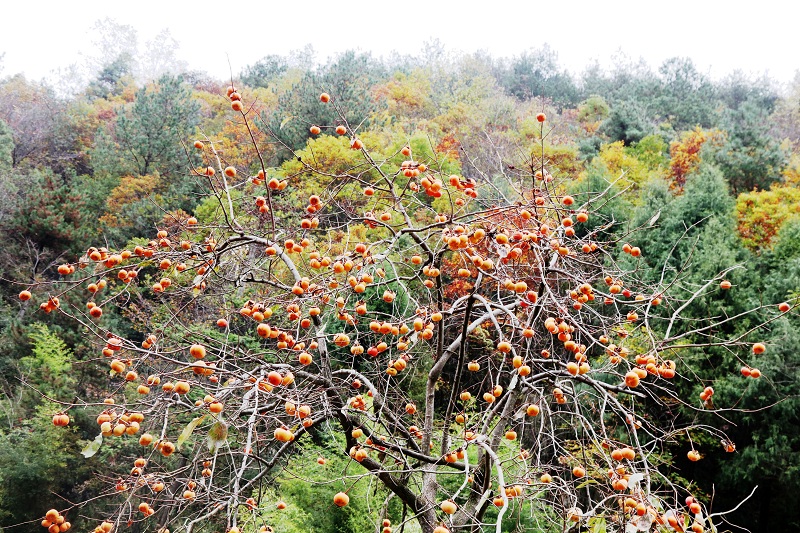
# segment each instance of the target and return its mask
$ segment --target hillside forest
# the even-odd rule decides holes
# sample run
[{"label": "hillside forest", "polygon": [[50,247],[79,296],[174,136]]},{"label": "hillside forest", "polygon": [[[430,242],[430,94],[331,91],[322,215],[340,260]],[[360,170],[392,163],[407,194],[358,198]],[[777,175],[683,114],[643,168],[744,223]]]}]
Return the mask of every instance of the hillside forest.
[{"label": "hillside forest", "polygon": [[[310,47],[286,56],[269,54],[224,80],[186,69],[167,52],[137,55],[123,43],[109,42],[97,57],[87,58],[85,82],[70,86],[0,72],[0,530],[37,533],[48,509],[70,509],[71,527],[91,532],[97,518],[118,516],[140,500],[125,497],[132,460],[143,453],[137,438],[100,438],[103,397],[136,399],[154,380],[120,377],[141,353],[117,369],[99,353],[106,331],[147,347],[154,332],[165,347],[194,337],[227,364],[221,346],[235,345],[240,354],[260,353],[259,338],[238,312],[257,313],[259,293],[274,306],[272,325],[290,329],[294,302],[276,294],[302,295],[301,280],[325,258],[299,250],[297,284],[247,278],[223,269],[223,250],[218,251],[218,303],[188,304],[206,286],[173,272],[173,284],[189,287],[174,301],[152,291],[160,267],[141,263],[140,284],[109,296],[92,323],[85,288],[64,286],[60,307],[85,313],[43,312],[39,304],[73,273],[63,265],[82,265],[94,251],[132,250],[180,234],[186,220],[208,230],[186,238],[190,254],[223,242],[220,220],[237,214],[224,243],[253,237],[236,261],[242,269],[276,242],[311,227],[319,248],[344,256],[366,243],[386,284],[338,307],[366,306],[387,316],[414,318],[423,302],[450,311],[417,331],[434,338],[427,349],[420,343],[409,367],[390,362],[405,379],[394,389],[376,384],[366,409],[377,412],[380,395],[402,394],[401,415],[429,407],[445,443],[449,425],[467,428],[472,407],[454,407],[461,388],[481,396],[479,373],[444,363],[436,383],[426,383],[438,360],[423,350],[445,349],[463,325],[470,342],[457,357],[495,370],[506,389],[519,386],[501,337],[521,314],[466,330],[473,304],[511,305],[501,288],[489,289],[486,262],[459,269],[452,242],[439,253],[419,229],[461,232],[450,223],[480,224],[493,239],[532,196],[511,186],[528,164],[531,180],[555,176],[559,197],[593,198],[589,222],[565,234],[614,244],[597,263],[581,263],[580,272],[613,264],[659,296],[663,290],[666,307],[646,325],[613,325],[631,351],[647,344],[645,329],[670,340],[678,373],[667,385],[644,389],[642,418],[658,430],[647,460],[665,473],[659,487],[681,486],[716,513],[716,531],[789,531],[800,527],[800,354],[800,76],[788,85],[738,72],[712,80],[688,58],[676,57],[655,66],[621,56],[610,70],[590,65],[581,73],[566,72],[548,46],[509,57],[455,53],[434,41],[421,55],[381,58],[353,50],[317,63]],[[262,477],[269,482],[256,493],[257,509],[213,513],[196,527],[207,530],[314,532],[430,531],[443,520],[391,483],[433,475],[424,465],[384,482],[394,494],[358,472],[377,473],[387,451],[373,452],[356,468],[343,449],[365,445],[348,427],[356,412],[338,420],[345,433],[308,430],[287,453],[264,462],[257,476],[231,467],[228,498],[239,494],[238,482]],[[448,527],[453,531],[507,531],[628,531],[610,518],[560,523],[556,512],[574,506],[542,491],[530,497],[547,506],[512,506],[513,492],[480,511],[483,526],[470,530],[457,512]],[[231,434],[187,411],[171,415],[169,434],[178,444],[168,483],[180,484],[193,460],[189,450],[220,450],[221,441],[245,438],[248,392],[230,393],[224,404],[240,406],[241,426],[228,414]],[[387,210],[386,218],[360,218],[372,197],[411,202],[380,180],[386,165],[395,165],[403,187],[418,188],[406,161],[410,155],[440,172],[463,214],[439,218],[448,208],[434,186],[406,209]],[[575,472],[573,463],[550,454],[528,428],[523,436],[506,433],[501,447],[479,446],[458,461],[486,461],[498,449],[520,459],[505,465],[508,476],[530,455]],[[368,339],[369,327],[341,313],[343,331],[313,322],[331,344],[330,383],[349,372],[363,381],[386,375],[343,356],[342,331]],[[134,517],[117,525],[130,531],[184,530],[196,508],[177,504],[156,523]],[[552,414],[552,438],[571,459],[587,453],[586,434],[564,437],[575,422]],[[315,399],[324,383],[292,360],[263,356],[282,373],[290,368]],[[410,274],[415,250],[442,270],[437,282],[424,283]],[[211,194],[206,165],[231,179],[249,177],[223,194]],[[581,507],[603,499],[593,484],[566,482]],[[329,474],[347,472],[349,504],[322,512],[341,491]],[[587,332],[610,323],[613,315],[600,312],[584,321]],[[583,294],[607,289],[602,276],[583,279]],[[461,478],[437,479],[439,493],[456,494]],[[589,343],[589,364],[607,364],[603,351]],[[420,441],[448,456],[435,431]],[[585,392],[587,413],[600,413],[599,399]],[[508,400],[493,415],[515,419]],[[57,427],[53,415],[67,410],[70,425]],[[313,403],[314,414],[336,400],[328,396]],[[215,397],[189,396],[212,411]],[[318,200],[326,206],[318,221],[309,221]],[[526,267],[528,288],[538,279],[533,267]],[[107,291],[127,281],[112,274]],[[608,384],[609,399],[628,401]],[[452,499],[466,510],[472,496]],[[276,279],[292,270],[274,266]],[[623,429],[607,429],[623,443]],[[100,305],[100,286],[89,295]],[[490,254],[477,242],[474,254]],[[765,350],[747,348],[756,340]]]}]

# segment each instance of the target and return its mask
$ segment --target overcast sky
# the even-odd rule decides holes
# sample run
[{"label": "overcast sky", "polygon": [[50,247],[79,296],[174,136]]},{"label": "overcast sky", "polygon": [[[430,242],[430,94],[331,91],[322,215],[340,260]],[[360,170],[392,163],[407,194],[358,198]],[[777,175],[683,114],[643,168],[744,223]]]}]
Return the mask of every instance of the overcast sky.
[{"label": "overcast sky", "polygon": [[594,59],[607,66],[619,49],[632,58],[642,57],[655,69],[666,57],[691,56],[700,70],[717,78],[738,69],[756,76],[766,72],[778,81],[790,81],[800,66],[800,2],[768,0],[753,2],[702,0],[672,0],[668,2],[556,0],[549,2],[526,0],[511,2],[500,0],[479,3],[424,0],[275,1],[271,0],[208,3],[173,0],[122,2],[103,0],[74,0],[70,2],[3,2],[0,53],[4,53],[1,76],[22,72],[36,80],[51,75],[55,69],[81,62],[81,53],[91,54],[91,28],[97,20],[107,17],[136,28],[141,44],[167,27],[180,44],[177,56],[187,61],[190,67],[220,78],[228,77],[229,59],[234,74],[266,54],[285,54],[311,43],[319,61],[347,49],[360,49],[381,57],[393,52],[418,55],[427,40],[438,38],[449,50],[468,52],[483,49],[495,56],[512,56],[547,43],[557,52],[561,65],[578,74]]}]

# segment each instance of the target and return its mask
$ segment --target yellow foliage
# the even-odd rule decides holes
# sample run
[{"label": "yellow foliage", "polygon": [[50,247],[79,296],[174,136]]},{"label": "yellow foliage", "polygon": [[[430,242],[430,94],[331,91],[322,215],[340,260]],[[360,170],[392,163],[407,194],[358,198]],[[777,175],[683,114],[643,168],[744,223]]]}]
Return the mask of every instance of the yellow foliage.
[{"label": "yellow foliage", "polygon": [[610,174],[613,178],[622,177],[618,183],[619,187],[631,187],[635,190],[639,188],[653,176],[660,173],[656,170],[651,169],[647,164],[625,149],[623,141],[618,141],[603,146],[600,151],[599,158],[606,166]]},{"label": "yellow foliage", "polygon": [[[350,138],[346,135],[321,135],[316,138],[309,139],[306,148],[297,152],[298,157],[286,161],[281,167],[281,174],[289,178],[291,186],[301,186],[309,180],[321,182],[325,185],[336,176],[358,171],[357,167],[363,164],[363,157],[359,151],[350,149]],[[314,169],[324,170],[326,175],[321,176],[313,170],[309,169],[306,165]]]},{"label": "yellow foliage", "polygon": [[[249,129],[239,122],[227,121],[217,136],[214,145],[217,152],[226,166],[230,165],[240,169],[247,169],[258,163],[253,157],[251,134],[262,151],[262,156],[268,160],[273,150],[272,144],[267,142],[268,136],[253,123]],[[265,148],[271,151],[268,153],[264,153]]]},{"label": "yellow foliage", "polygon": [[430,98],[431,86],[429,77],[421,69],[417,69],[408,74],[398,73],[390,80],[375,89],[377,96],[386,98],[388,106],[388,113],[393,116],[412,117],[430,111],[432,107],[432,102]]},{"label": "yellow foliage", "polygon": [[788,185],[796,187],[800,187],[800,153],[793,153],[790,158],[788,163],[783,171],[784,182]]},{"label": "yellow foliage", "polygon": [[119,185],[112,190],[106,201],[108,212],[99,219],[110,227],[118,227],[123,225],[121,215],[124,213],[126,206],[137,202],[154,195],[159,186],[159,175],[132,176],[123,176],[120,180]]},{"label": "yellow foliage", "polygon": [[783,225],[788,221],[800,216],[800,187],[774,184],[770,190],[753,191],[740,194],[737,199],[736,210],[738,222],[738,230],[744,245],[754,251],[771,247],[775,238]]},{"label": "yellow foliage", "polygon": [[532,157],[536,167],[539,167],[544,159],[544,165],[551,173],[556,174],[560,177],[568,177],[574,179],[578,178],[583,168],[583,164],[580,160],[577,148],[570,145],[553,145],[546,142],[543,153],[541,144],[535,144],[532,150]]}]

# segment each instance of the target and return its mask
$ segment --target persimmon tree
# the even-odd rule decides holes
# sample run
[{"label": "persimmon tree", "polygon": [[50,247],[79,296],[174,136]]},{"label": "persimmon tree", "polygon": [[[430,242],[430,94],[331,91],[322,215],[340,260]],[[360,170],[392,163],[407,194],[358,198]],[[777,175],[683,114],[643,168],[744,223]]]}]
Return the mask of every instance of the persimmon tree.
[{"label": "persimmon tree", "polygon": [[[310,134],[344,137],[356,156],[351,165],[332,169],[319,162],[312,147],[281,170],[264,166],[263,152],[289,148],[270,130],[256,132],[256,124],[269,124],[232,86],[226,92],[234,123],[251,132],[252,167],[231,167],[211,137],[188,141],[187,150],[204,162],[184,177],[205,187],[208,197],[195,216],[168,212],[153,233],[119,250],[98,246],[59,268],[60,279],[25,287],[19,297],[47,313],[62,313],[79,322],[98,345],[97,366],[110,371],[106,396],[62,403],[52,422],[69,426],[72,413],[85,410],[96,416],[99,435],[83,452],[88,456],[114,440],[138,441],[136,456],[118,459],[118,476],[108,480],[107,515],[97,518],[97,533],[136,522],[148,530],[270,530],[263,511],[287,506],[267,488],[281,471],[321,471],[338,494],[318,509],[342,513],[354,486],[367,483],[378,532],[419,528],[422,532],[528,530],[714,530],[712,511],[676,480],[669,453],[677,448],[693,462],[703,456],[696,438],[707,434],[731,453],[736,448],[719,428],[677,415],[679,409],[717,413],[710,383],[697,383],[701,397],[681,397],[672,382],[695,379],[680,354],[712,345],[744,354],[768,349],[753,339],[758,326],[734,338],[719,338],[721,325],[744,317],[762,326],[761,307],[691,326],[681,313],[696,299],[731,285],[725,279],[735,264],[686,292],[684,270],[665,270],[657,283],[644,281],[637,265],[646,251],[625,242],[648,227],[629,228],[602,209],[620,193],[614,183],[570,195],[570,180],[539,158],[551,129],[543,113],[537,116],[540,146],[529,159],[504,164],[499,173],[468,178],[445,171],[451,164],[431,150],[422,159],[408,146],[390,153],[350,121],[337,97],[323,93],[318,104],[333,111],[334,124],[308,124]],[[324,440],[347,467],[329,471],[326,456],[309,456],[302,442]],[[134,333],[124,335],[107,321],[110,307],[129,318]],[[54,510],[42,523],[54,533],[72,512],[71,508]],[[325,186],[296,201],[309,175]],[[402,514],[389,515],[391,501],[401,501]],[[748,366],[748,375],[755,380],[761,372]]]}]

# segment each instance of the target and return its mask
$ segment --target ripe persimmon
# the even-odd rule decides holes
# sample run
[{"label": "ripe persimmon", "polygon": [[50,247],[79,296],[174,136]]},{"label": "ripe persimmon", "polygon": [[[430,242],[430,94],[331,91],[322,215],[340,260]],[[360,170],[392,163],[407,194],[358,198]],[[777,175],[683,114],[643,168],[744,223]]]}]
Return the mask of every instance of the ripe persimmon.
[{"label": "ripe persimmon", "polygon": [[159,450],[162,455],[166,457],[170,456],[176,450],[176,446],[172,442],[168,441],[164,441],[159,444]]},{"label": "ripe persimmon", "polygon": [[620,479],[615,479],[612,484],[613,489],[617,491],[623,491],[627,489],[628,487],[628,482],[627,480],[623,478],[618,478]]},{"label": "ripe persimmon", "polygon": [[638,386],[640,382],[640,377],[636,372],[630,371],[625,376],[625,385],[631,388],[634,388]]},{"label": "ripe persimmon", "polygon": [[333,501],[336,506],[341,507],[348,505],[350,499],[348,495],[343,492],[339,492],[334,496]]},{"label": "ripe persimmon", "polygon": [[191,356],[196,359],[203,359],[206,355],[206,351],[204,345],[195,344],[191,346],[189,351]]},{"label": "ripe persimmon", "polygon": [[291,431],[284,427],[279,427],[274,431],[274,435],[275,439],[281,442],[289,442],[294,440],[294,435]]}]

